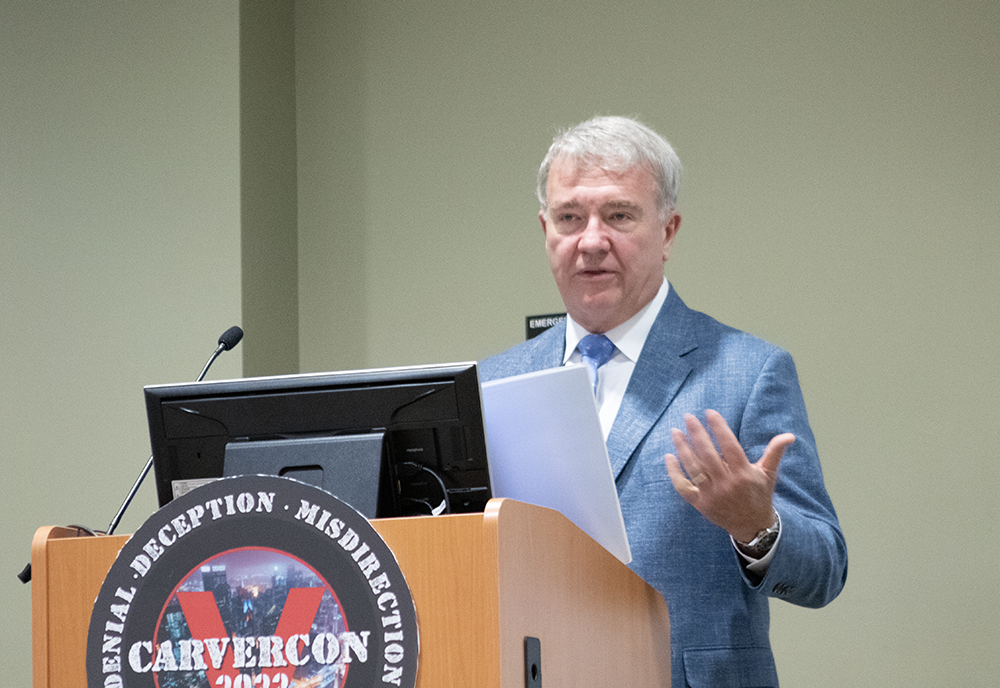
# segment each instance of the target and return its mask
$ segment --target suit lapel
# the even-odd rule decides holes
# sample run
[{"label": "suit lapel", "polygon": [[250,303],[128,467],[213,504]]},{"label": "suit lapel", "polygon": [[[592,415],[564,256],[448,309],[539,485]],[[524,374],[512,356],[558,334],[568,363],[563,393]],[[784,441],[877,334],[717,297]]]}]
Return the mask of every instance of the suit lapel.
[{"label": "suit lapel", "polygon": [[566,321],[565,319],[527,343],[531,349],[527,354],[527,366],[530,371],[544,370],[562,366],[566,337]]},{"label": "suit lapel", "polygon": [[668,296],[651,329],[635,367],[620,409],[610,432],[607,443],[613,474],[616,479],[641,442],[662,415],[689,375],[693,367],[681,357],[698,347],[692,326],[692,313],[683,303],[671,285]]}]

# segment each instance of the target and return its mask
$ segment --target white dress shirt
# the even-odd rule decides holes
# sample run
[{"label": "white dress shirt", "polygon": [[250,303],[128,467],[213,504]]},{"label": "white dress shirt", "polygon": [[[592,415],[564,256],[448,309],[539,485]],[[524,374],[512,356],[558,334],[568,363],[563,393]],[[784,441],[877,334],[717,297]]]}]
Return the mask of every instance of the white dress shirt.
[{"label": "white dress shirt", "polygon": [[[665,278],[653,300],[626,322],[604,333],[617,348],[610,360],[598,369],[597,401],[601,425],[606,441],[621,404],[633,371],[646,339],[669,291],[669,284]],[[584,365],[581,354],[577,348],[579,341],[589,332],[567,315],[566,342],[563,365]]]}]

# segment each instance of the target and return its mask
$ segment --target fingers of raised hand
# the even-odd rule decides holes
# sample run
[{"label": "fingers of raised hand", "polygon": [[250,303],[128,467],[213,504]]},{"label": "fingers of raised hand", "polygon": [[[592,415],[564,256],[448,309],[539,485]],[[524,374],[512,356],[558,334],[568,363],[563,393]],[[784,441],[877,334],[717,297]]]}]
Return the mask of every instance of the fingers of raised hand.
[{"label": "fingers of raised hand", "polygon": [[698,491],[696,486],[687,478],[679,460],[675,454],[666,454],[664,457],[668,474],[675,488],[680,495],[687,499]]},{"label": "fingers of raised hand", "polygon": [[700,448],[692,442],[693,438],[676,428],[671,431],[672,437],[678,462],[688,477],[689,482],[696,487],[708,477],[705,457],[702,456]]},{"label": "fingers of raised hand", "polygon": [[721,414],[709,408],[706,412],[706,419],[718,446],[723,459],[728,465],[737,464],[742,465],[749,462],[746,455],[737,438]]},{"label": "fingers of raised hand", "polygon": [[[693,414],[685,414],[685,423],[687,430],[687,435],[685,439],[689,445],[696,460],[702,463],[712,463],[721,460],[709,433],[699,420]],[[676,447],[676,434],[674,434],[675,445]],[[674,433],[680,432],[675,430]]]},{"label": "fingers of raised hand", "polygon": [[794,443],[796,437],[791,433],[783,433],[772,438],[765,449],[760,462],[761,467],[772,480],[776,479],[777,472],[779,463],[788,447]]}]

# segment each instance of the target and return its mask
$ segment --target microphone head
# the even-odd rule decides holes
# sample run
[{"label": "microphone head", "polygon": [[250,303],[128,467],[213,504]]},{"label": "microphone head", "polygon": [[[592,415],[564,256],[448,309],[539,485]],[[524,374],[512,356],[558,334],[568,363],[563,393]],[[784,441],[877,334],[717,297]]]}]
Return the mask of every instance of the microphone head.
[{"label": "microphone head", "polygon": [[224,332],[219,338],[218,343],[225,351],[231,350],[234,347],[240,342],[244,334],[242,329],[238,326],[233,326]]}]

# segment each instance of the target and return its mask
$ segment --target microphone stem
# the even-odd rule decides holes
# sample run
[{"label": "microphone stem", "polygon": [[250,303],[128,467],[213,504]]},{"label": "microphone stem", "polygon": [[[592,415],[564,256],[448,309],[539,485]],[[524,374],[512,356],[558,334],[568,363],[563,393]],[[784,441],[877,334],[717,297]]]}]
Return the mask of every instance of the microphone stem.
[{"label": "microphone stem", "polygon": [[136,480],[134,484],[114,518],[112,520],[106,532],[107,536],[113,534],[126,510],[135,496],[143,481],[153,465],[153,456],[150,456],[144,468]]},{"label": "microphone stem", "polygon": [[[117,527],[123,515],[138,491],[142,483],[152,467],[154,462],[153,456],[150,456],[145,466],[132,487],[119,510],[111,522],[106,532],[107,535],[112,535]],[[210,357],[197,379],[196,382],[201,382],[212,364],[223,351],[227,350],[225,345],[220,343],[218,347]]]},{"label": "microphone stem", "polygon": [[213,363],[220,354],[225,350],[226,350],[224,345],[221,343],[208,360],[200,374],[196,380],[196,382],[201,382],[205,376],[208,370]]}]

